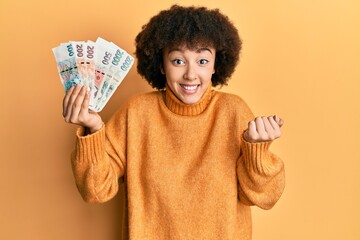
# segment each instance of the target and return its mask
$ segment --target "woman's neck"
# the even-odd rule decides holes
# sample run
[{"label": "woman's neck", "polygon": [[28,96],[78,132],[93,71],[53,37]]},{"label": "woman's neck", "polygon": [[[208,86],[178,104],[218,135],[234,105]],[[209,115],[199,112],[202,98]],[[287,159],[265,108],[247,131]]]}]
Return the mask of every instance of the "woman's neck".
[{"label": "woman's neck", "polygon": [[165,95],[165,103],[169,110],[175,113],[176,114],[186,116],[193,116],[201,114],[206,108],[210,102],[212,97],[212,93],[211,84],[198,102],[194,104],[186,104],[179,100],[167,85]]}]

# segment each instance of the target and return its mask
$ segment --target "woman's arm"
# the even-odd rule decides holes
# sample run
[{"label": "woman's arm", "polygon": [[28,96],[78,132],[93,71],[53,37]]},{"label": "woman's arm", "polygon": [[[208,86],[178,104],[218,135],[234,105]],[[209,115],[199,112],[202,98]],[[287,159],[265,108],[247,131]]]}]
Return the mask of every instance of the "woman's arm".
[{"label": "woman's arm", "polygon": [[89,94],[84,86],[77,85],[68,90],[63,101],[63,115],[66,122],[82,126],[77,131],[76,147],[71,157],[73,171],[77,187],[84,200],[88,202],[104,202],[112,198],[118,192],[118,178],[124,175],[125,161],[126,121],[121,116],[114,116],[105,127],[99,114],[88,109],[89,101]]},{"label": "woman's arm", "polygon": [[81,195],[86,202],[99,203],[106,202],[115,196],[118,190],[118,179],[124,175],[125,163],[124,146],[118,145],[120,144],[111,132],[111,126],[113,123],[109,122],[109,127],[103,126],[100,130],[93,134],[85,136],[82,136],[84,129],[80,128],[77,132],[76,148],[71,157],[72,167],[77,187]]},{"label": "woman's arm", "polygon": [[283,124],[282,120],[276,116],[272,117],[261,117],[249,122],[249,127],[244,133],[242,138],[241,155],[238,161],[237,172],[239,184],[239,198],[242,203],[249,205],[255,205],[264,209],[270,209],[277,201],[280,197],[285,187],[285,176],[284,165],[281,159],[269,151],[269,147],[273,140],[281,136],[280,128]]}]

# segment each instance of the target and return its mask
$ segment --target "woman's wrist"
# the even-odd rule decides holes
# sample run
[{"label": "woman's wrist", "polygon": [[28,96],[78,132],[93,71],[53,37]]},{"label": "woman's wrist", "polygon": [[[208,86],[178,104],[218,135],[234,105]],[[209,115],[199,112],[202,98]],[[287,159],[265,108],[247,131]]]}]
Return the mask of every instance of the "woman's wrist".
[{"label": "woman's wrist", "polygon": [[103,122],[100,123],[93,127],[87,127],[86,129],[86,133],[88,134],[92,134],[98,131],[102,128],[103,124]]}]

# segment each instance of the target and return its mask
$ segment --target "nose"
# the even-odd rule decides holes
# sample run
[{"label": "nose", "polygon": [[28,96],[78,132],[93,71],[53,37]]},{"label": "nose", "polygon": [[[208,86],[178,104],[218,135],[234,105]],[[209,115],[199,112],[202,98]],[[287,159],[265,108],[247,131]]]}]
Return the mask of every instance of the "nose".
[{"label": "nose", "polygon": [[193,64],[189,64],[187,67],[183,77],[184,77],[184,79],[192,81],[192,80],[196,80],[197,78],[196,70],[194,66],[191,65]]}]

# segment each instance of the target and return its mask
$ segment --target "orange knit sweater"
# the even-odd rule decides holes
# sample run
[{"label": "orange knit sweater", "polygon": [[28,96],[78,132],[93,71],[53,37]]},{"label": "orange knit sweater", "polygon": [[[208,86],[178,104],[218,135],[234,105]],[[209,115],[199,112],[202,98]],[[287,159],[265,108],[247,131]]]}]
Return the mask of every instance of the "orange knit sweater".
[{"label": "orange knit sweater", "polygon": [[128,238],[134,240],[144,240],[148,239],[165,240],[179,239],[232,240],[238,239],[245,240],[251,239],[251,204],[266,209],[271,208],[279,198],[283,191],[285,182],[283,162],[268,150],[270,142],[256,143],[245,142],[242,136],[248,122],[254,118],[246,103],[239,97],[235,95],[214,91],[209,88],[200,101],[194,105],[185,105],[176,98],[171,91],[158,91],[135,96],[117,112],[103,128],[94,134],[83,136],[84,130],[78,129],[76,148],[72,157],[72,165],[77,186],[84,200],[90,202],[103,202],[112,198],[118,192],[118,178],[123,177],[126,183]]}]

